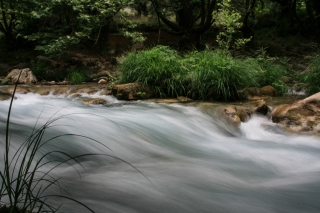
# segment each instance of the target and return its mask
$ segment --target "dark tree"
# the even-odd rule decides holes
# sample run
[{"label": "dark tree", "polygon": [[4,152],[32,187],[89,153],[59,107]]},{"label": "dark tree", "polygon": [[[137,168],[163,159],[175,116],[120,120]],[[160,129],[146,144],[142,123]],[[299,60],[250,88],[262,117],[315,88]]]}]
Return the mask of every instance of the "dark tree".
[{"label": "dark tree", "polygon": [[[152,0],[153,5],[157,14],[159,18],[171,31],[173,33],[180,35],[179,48],[182,49],[193,47],[200,48],[201,36],[204,32],[208,30],[214,22],[212,14],[216,6],[216,0]],[[168,17],[174,13],[176,17],[176,21],[173,21]]]}]

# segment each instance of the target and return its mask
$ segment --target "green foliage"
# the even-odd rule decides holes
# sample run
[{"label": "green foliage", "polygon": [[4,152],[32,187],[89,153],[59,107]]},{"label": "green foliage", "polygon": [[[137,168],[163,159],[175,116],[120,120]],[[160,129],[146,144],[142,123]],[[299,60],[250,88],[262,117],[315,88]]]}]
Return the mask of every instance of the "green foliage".
[{"label": "green foliage", "polygon": [[288,89],[287,85],[280,79],[287,74],[288,74],[288,68],[285,64],[285,62],[280,61],[278,58],[272,57],[267,56],[265,47],[264,49],[262,47],[260,56],[259,56],[253,60],[248,61],[247,63],[251,63],[252,65],[252,69],[258,69],[258,73],[257,80],[260,87],[266,86],[269,85],[273,86],[275,89],[277,94],[280,95],[285,93],[289,90]]},{"label": "green foliage", "polygon": [[9,84],[11,81],[11,79],[9,78],[5,78],[7,79],[2,79],[0,83],[0,84],[5,85]]},{"label": "green foliage", "polygon": [[37,79],[41,81],[42,80],[44,80],[47,76],[48,78],[47,74],[47,70],[50,69],[50,64],[44,61],[38,60],[36,61],[31,61],[31,69],[34,74],[37,78]]},{"label": "green foliage", "polygon": [[235,34],[238,33],[243,24],[242,25],[241,19],[242,17],[240,13],[232,8],[230,4],[230,0],[224,0],[220,3],[217,5],[221,8],[213,12],[213,17],[215,20],[213,26],[216,26],[222,29],[219,33],[216,38],[216,40],[218,44],[221,49],[227,50],[231,48],[238,49],[242,47],[248,42],[252,39],[251,38],[247,39],[243,38],[234,39]]},{"label": "green foliage", "polygon": [[83,70],[76,70],[72,71],[69,75],[69,81],[73,84],[81,84],[81,83],[86,81],[87,79],[87,78]]},{"label": "green foliage", "polygon": [[122,73],[120,80],[121,83],[136,82],[151,86],[157,90],[159,95],[169,94],[172,95],[178,93],[177,88],[181,89],[181,85],[177,86],[181,83],[179,80],[183,70],[180,65],[180,58],[176,51],[172,50],[168,47],[164,46],[158,46],[152,49],[139,52],[131,52],[120,61],[120,70]]},{"label": "green foliage", "polygon": [[310,72],[307,73],[303,75],[303,79],[306,84],[306,93],[309,95],[316,94],[314,93],[320,92],[320,57],[319,55],[315,57],[314,57],[310,64]]},{"label": "green foliage", "polygon": [[86,39],[92,40],[97,42],[100,36],[101,27],[108,26],[108,24],[120,9],[131,4],[132,0],[108,0],[95,0],[89,4],[87,1],[79,0],[70,1],[62,0],[58,1],[50,0],[44,5],[39,10],[46,11],[43,15],[38,15],[39,12],[38,10],[34,13],[38,14],[34,18],[38,21],[42,22],[44,25],[40,26],[38,31],[26,36],[25,37],[33,41],[37,41],[38,43],[36,50],[40,50],[51,56],[59,56],[71,46],[77,44]]},{"label": "green foliage", "polygon": [[122,59],[120,64],[121,78],[121,83],[139,82],[157,89],[159,95],[168,95],[173,96],[186,95],[194,99],[212,99],[233,100],[238,98],[238,91],[247,87],[256,86],[261,87],[271,85],[275,87],[277,94],[282,94],[287,92],[287,87],[280,79],[287,74],[287,67],[280,63],[277,58],[268,57],[263,48],[260,56],[256,58],[235,58],[227,50],[211,50],[207,49],[201,52],[195,51],[185,55],[184,57],[179,57],[176,51],[170,49],[164,46],[158,46],[152,49],[139,52],[130,53]]},{"label": "green foliage", "polygon": [[193,98],[206,99],[210,98],[228,100],[239,98],[237,91],[246,87],[256,85],[255,79],[256,75],[255,70],[247,69],[247,66],[240,60],[233,58],[227,51],[217,50],[212,51],[207,49],[207,50],[200,52],[194,52],[187,55],[185,60],[186,64],[185,66],[189,67],[189,77],[191,81],[189,88],[189,95]]}]

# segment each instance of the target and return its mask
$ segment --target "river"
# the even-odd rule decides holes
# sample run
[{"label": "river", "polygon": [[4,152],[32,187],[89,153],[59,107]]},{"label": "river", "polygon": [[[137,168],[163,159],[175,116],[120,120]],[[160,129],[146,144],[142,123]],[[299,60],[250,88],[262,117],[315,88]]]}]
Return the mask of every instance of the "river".
[{"label": "river", "polygon": [[[320,212],[320,139],[312,136],[290,134],[282,132],[278,127],[265,117],[254,116],[251,120],[241,125],[239,132],[235,133],[227,129],[215,118],[205,113],[198,107],[179,104],[170,104],[146,102],[135,102],[131,104],[123,104],[110,96],[91,95],[91,97],[105,98],[111,104],[94,106],[81,104],[75,99],[52,95],[44,96],[31,93],[27,94],[17,94],[18,99],[14,100],[10,125],[11,149],[12,154],[30,134],[35,125],[37,129],[51,119],[61,117],[48,128],[44,137],[44,141],[56,136],[66,134],[77,134],[95,139],[91,140],[80,136],[70,136],[60,137],[45,145],[37,154],[37,159],[50,150],[62,150],[74,156],[86,153],[105,154],[78,158],[83,167],[72,161],[59,167],[52,171],[52,176],[61,178],[61,185],[69,192],[71,197],[83,202],[98,213],[113,212],[126,212],[193,213],[198,212],[251,213],[293,213]],[[60,209],[68,212],[88,212],[86,209],[74,202],[56,198],[52,198],[49,202],[53,205],[65,204]],[[5,124],[9,105],[8,101],[0,101],[1,155],[3,155],[5,136]],[[47,157],[47,161],[62,158],[58,153]],[[60,194],[57,188],[51,187],[47,193]],[[3,156],[1,159],[1,169],[3,169]],[[53,165],[47,164],[47,169]]]}]

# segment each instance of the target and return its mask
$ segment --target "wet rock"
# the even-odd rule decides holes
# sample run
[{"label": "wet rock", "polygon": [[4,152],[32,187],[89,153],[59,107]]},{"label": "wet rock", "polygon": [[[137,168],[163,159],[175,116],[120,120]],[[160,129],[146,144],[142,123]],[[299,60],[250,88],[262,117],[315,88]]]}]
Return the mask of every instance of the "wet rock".
[{"label": "wet rock", "polygon": [[82,93],[93,94],[98,92],[100,88],[99,88],[95,86],[89,86],[85,85],[83,86],[78,86],[71,88],[69,93],[71,94],[74,93]]},{"label": "wet rock", "polygon": [[285,129],[292,132],[315,133],[320,133],[320,93],[317,93],[307,98],[299,101],[292,104],[286,104],[278,106],[272,113],[272,121],[278,124]]},{"label": "wet rock", "polygon": [[179,100],[177,101],[184,102],[192,101],[193,100],[187,97],[181,96],[180,95],[177,99]]},{"label": "wet rock", "polygon": [[[26,94],[30,92],[30,89],[27,87],[17,87],[16,89],[16,93]],[[14,87],[11,87],[7,89],[6,92],[7,93],[12,94],[14,90]]]},{"label": "wet rock", "polygon": [[241,122],[241,120],[239,116],[237,114],[237,108],[234,106],[226,106],[224,107],[220,110],[221,114],[225,119],[230,124],[237,127],[240,126]]},{"label": "wet rock", "polygon": [[250,107],[242,106],[236,106],[236,113],[239,118],[241,122],[245,122],[249,120],[251,117],[253,113],[253,111]]},{"label": "wet rock", "polygon": [[250,99],[250,97],[255,97],[268,96],[272,97],[276,95],[276,91],[275,91],[274,87],[270,86],[264,86],[266,87],[258,88],[254,87],[246,88],[243,92],[243,94],[248,96],[250,96],[245,99]]},{"label": "wet rock", "polygon": [[138,83],[130,83],[126,84],[123,84],[115,85],[112,90],[113,95],[118,99],[121,100],[132,100],[147,99],[152,98],[154,97],[154,93],[152,89],[146,86],[144,86]]},{"label": "wet rock", "polygon": [[12,95],[7,93],[4,93],[0,92],[0,101],[5,100],[7,100],[11,99]]},{"label": "wet rock", "polygon": [[99,84],[107,84],[108,82],[108,80],[104,78],[103,78],[99,80],[98,83]]},{"label": "wet rock", "polygon": [[82,97],[82,95],[81,94],[75,93],[76,94],[72,94],[67,97],[71,97],[69,98],[75,98]]},{"label": "wet rock", "polygon": [[[37,78],[36,77],[33,73],[29,68],[26,68],[22,69],[15,69],[10,72],[6,77],[6,79],[11,79],[11,84],[15,84],[17,81],[20,84],[35,84],[37,82]],[[21,72],[21,76],[20,73],[20,71]],[[19,81],[18,79],[19,77]],[[19,76],[20,75],[20,78]]]},{"label": "wet rock", "polygon": [[57,86],[52,86],[52,92],[53,90],[52,94],[55,95],[65,95],[69,93],[67,92],[71,89],[69,87],[65,86],[61,86],[55,85]]},{"label": "wet rock", "polygon": [[271,117],[271,111],[272,111],[271,107],[268,106],[264,100],[258,100],[256,105],[253,110],[253,113],[262,115],[266,116]]},{"label": "wet rock", "polygon": [[38,87],[30,88],[30,90],[31,92],[42,95],[49,95],[51,90],[51,87],[45,86],[36,86]]},{"label": "wet rock", "polygon": [[270,96],[272,97],[276,95],[276,92],[274,87],[269,85],[269,86],[262,87],[260,90],[260,93],[263,95]]},{"label": "wet rock", "polygon": [[83,98],[82,101],[83,104],[88,105],[104,105],[108,103],[105,99],[99,98]]},{"label": "wet rock", "polygon": [[101,95],[112,95],[112,90],[106,89],[101,89],[100,94]]}]

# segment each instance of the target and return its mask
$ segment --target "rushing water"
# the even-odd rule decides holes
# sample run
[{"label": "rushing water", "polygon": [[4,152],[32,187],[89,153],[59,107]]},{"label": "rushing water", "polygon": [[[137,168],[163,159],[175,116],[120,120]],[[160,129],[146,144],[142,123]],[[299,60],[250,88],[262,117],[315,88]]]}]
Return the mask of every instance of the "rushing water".
[{"label": "rushing water", "polygon": [[[74,164],[81,174],[81,178],[72,166],[65,165],[53,171],[53,175],[62,177],[61,181],[73,198],[78,199],[99,213],[112,212],[159,212],[163,213],[176,212],[190,213],[201,212],[263,213],[268,212],[320,212],[320,139],[315,137],[287,134],[280,130],[266,118],[254,117],[248,122],[241,125],[240,132],[236,134],[225,129],[219,122],[196,107],[173,104],[162,104],[139,102],[133,104],[112,106],[84,106],[77,101],[57,96],[41,96],[33,94],[19,95],[13,106],[10,129],[11,137],[11,146],[14,150],[30,133],[36,123],[38,127],[50,119],[65,115],[69,115],[55,122],[55,126],[47,130],[45,140],[58,135],[73,133],[90,137],[104,144],[103,146],[96,142],[85,138],[72,136],[58,138],[47,145],[38,156],[50,150],[62,150],[73,155],[88,153],[101,153],[118,157],[130,164],[108,156],[88,156],[81,159],[84,169]],[[4,141],[6,115],[10,101],[0,101],[0,124],[1,141]],[[62,201],[66,203],[63,207],[67,212],[87,212],[84,208],[72,202]],[[51,203],[59,205],[61,200],[53,199]],[[108,102],[116,102],[113,98],[107,96]],[[1,143],[1,155],[3,155],[3,143]],[[55,158],[62,157],[57,155],[50,157]],[[51,189],[50,193],[59,193]]]}]

